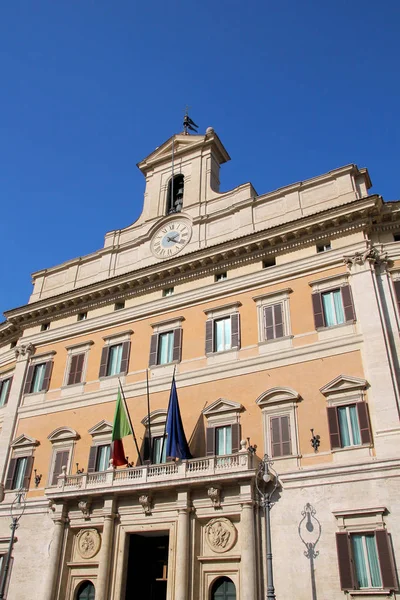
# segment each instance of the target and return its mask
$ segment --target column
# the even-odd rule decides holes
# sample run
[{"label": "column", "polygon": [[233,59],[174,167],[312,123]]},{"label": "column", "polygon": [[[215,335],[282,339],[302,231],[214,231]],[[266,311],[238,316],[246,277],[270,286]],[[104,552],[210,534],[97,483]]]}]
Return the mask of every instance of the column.
[{"label": "column", "polygon": [[254,503],[250,501],[242,504],[240,531],[241,547],[241,570],[240,574],[241,590],[240,598],[243,600],[256,600],[256,567],[255,544],[254,509]]},{"label": "column", "polygon": [[42,596],[43,600],[54,600],[54,589],[61,569],[59,564],[62,545],[64,536],[65,520],[65,508],[62,504],[54,507],[55,513],[53,517],[54,527],[53,535],[50,547],[49,568]]},{"label": "column", "polygon": [[96,600],[107,600],[108,596],[108,592],[110,568],[112,560],[112,550],[114,526],[115,515],[114,510],[114,498],[105,499],[103,509],[104,519],[102,537],[101,553],[99,561],[96,589]]},{"label": "column", "polygon": [[20,344],[15,347],[16,363],[13,375],[13,380],[7,406],[2,409],[5,414],[0,436],[0,467],[2,475],[2,481],[4,482],[6,475],[6,471],[9,454],[10,444],[14,438],[17,415],[17,411],[21,401],[26,372],[29,362],[30,357],[34,351],[34,346],[31,344]]},{"label": "column", "polygon": [[190,539],[189,529],[190,509],[188,506],[188,492],[178,492],[178,517],[176,542],[175,583],[175,589],[174,600],[187,600],[188,596],[189,555],[189,547]]}]

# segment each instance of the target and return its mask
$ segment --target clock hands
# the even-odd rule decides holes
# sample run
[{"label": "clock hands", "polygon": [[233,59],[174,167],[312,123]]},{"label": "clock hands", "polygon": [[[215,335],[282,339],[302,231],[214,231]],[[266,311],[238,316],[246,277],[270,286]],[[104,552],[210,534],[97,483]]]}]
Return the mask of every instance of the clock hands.
[{"label": "clock hands", "polygon": [[167,236],[167,241],[172,242],[177,242],[179,243],[178,239],[177,241],[177,236],[179,236],[179,233],[176,233],[172,236]]}]

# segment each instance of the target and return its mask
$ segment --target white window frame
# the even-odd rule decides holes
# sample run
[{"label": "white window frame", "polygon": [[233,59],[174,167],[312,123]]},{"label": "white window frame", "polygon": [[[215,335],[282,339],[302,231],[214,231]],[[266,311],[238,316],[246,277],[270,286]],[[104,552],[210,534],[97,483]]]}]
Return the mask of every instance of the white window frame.
[{"label": "white window frame", "polygon": [[264,453],[272,457],[271,422],[271,418],[281,416],[289,416],[289,422],[291,441],[291,455],[282,456],[278,457],[274,456],[272,460],[281,462],[280,468],[288,470],[299,466],[300,453],[299,452],[299,435],[298,430],[297,407],[298,403],[301,399],[299,393],[291,388],[285,387],[274,387],[261,394],[255,403],[261,408],[262,412],[264,439]]},{"label": "white window frame", "polygon": [[[7,380],[11,380],[11,385],[12,387],[12,381],[14,373],[14,369],[6,371],[5,371],[0,374],[0,385],[5,381]],[[6,407],[7,405],[8,404],[4,404],[0,405],[0,410]],[[8,397],[9,396],[11,391],[10,387],[7,393]]]},{"label": "white window frame", "polygon": [[[132,347],[132,336],[134,331],[130,329],[123,331],[108,335],[103,337],[104,346],[112,346],[124,343],[125,342],[131,342],[131,349]],[[126,375],[120,374],[114,375],[106,375],[100,378],[100,390],[107,389],[115,387],[117,378],[121,380],[121,384],[124,384],[126,379]]]},{"label": "white window frame", "polygon": [[[239,308],[243,305],[240,301],[235,302],[203,310],[208,320],[212,320],[214,329],[216,319],[217,320],[230,317],[239,312]],[[235,361],[238,357],[239,349],[236,347],[217,352],[214,345],[212,352],[206,355],[208,365],[229,361]],[[241,339],[240,322],[240,314],[239,317],[239,340]]]},{"label": "white window frame", "polygon": [[[159,438],[164,436],[165,431],[165,427],[167,416],[167,409],[158,409],[153,411],[148,415],[143,418],[141,422],[144,426],[146,430],[145,433],[145,437],[149,440],[149,416],[150,416],[150,424],[151,436],[152,440],[155,438]],[[154,459],[150,455],[150,460]],[[153,449],[150,449],[151,454]],[[159,464],[164,464],[162,463],[156,463]]]},{"label": "white window frame", "polygon": [[[33,438],[24,434],[22,434],[14,439],[10,446],[12,451],[10,455],[9,460],[14,459],[33,457],[36,446],[38,446],[40,442]],[[15,493],[15,488],[9,490],[5,490],[5,493]],[[6,475],[7,476],[9,465],[8,463]]]},{"label": "white window frame", "polygon": [[[256,303],[258,327],[258,337],[259,353],[262,354],[288,349],[292,347],[292,341],[293,337],[291,328],[289,297],[293,290],[290,288],[284,288],[279,290],[260,295],[255,296],[251,299]],[[276,305],[281,303],[283,322],[283,337],[270,340],[266,340],[265,327],[265,308]]]},{"label": "white window frame", "polygon": [[[35,366],[42,363],[46,363],[50,361],[54,362],[54,358],[57,353],[55,350],[49,352],[38,354],[31,357],[29,364],[29,366]],[[32,392],[32,391],[24,394],[24,404],[31,402],[40,402],[45,400],[46,391]]]},{"label": "white window frame", "polygon": [[[332,276],[311,281],[309,283],[313,293],[320,292],[321,294],[327,292],[332,292],[338,289],[340,290],[343,286],[349,285],[349,273],[343,273],[341,274]],[[317,329],[318,340],[323,341],[338,337],[338,335],[342,336],[356,333],[356,323],[346,322],[336,325],[322,327]],[[340,327],[340,333],[338,330]]]},{"label": "white window frame", "polygon": [[74,429],[67,427],[59,427],[49,434],[48,439],[52,445],[52,453],[49,472],[48,475],[47,486],[51,486],[54,472],[57,451],[69,451],[68,462],[66,472],[67,474],[71,472],[71,466],[73,463],[74,452],[77,440],[79,440],[80,436]]},{"label": "white window frame", "polygon": [[[156,322],[149,325],[152,327],[152,334],[158,334],[172,332],[176,329],[182,328],[182,324],[185,320],[184,316],[180,316]],[[170,376],[178,365],[178,361],[170,361],[172,362],[161,364],[156,364],[151,366],[150,369],[151,377],[166,376]],[[157,360],[158,362],[158,355]]]}]

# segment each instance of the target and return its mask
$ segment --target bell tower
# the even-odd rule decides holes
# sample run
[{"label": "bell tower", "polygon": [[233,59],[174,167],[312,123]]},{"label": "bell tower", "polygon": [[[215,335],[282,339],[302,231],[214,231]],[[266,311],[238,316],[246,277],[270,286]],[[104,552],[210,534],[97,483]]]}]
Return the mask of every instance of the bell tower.
[{"label": "bell tower", "polygon": [[208,127],[204,135],[193,135],[186,132],[174,135],[137,165],[146,178],[143,211],[137,223],[155,220],[176,212],[183,212],[188,213],[194,218],[206,213],[206,203],[219,195],[219,173],[220,165],[230,160],[229,155],[212,127]]}]

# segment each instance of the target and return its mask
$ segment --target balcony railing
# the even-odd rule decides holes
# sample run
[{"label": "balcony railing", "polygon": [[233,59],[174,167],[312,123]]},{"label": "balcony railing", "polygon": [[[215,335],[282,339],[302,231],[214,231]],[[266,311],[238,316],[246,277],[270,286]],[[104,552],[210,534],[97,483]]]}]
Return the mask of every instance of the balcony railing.
[{"label": "balcony railing", "polygon": [[107,491],[107,489],[139,488],[147,487],[153,483],[174,485],[180,481],[205,478],[206,479],[220,476],[228,477],[232,474],[235,478],[239,473],[253,471],[255,459],[248,451],[243,451],[236,454],[210,457],[134,467],[130,468],[116,469],[110,467],[107,471],[69,475],[64,472],[59,476],[57,486],[47,488],[46,492],[47,496],[69,495],[75,493]]}]

